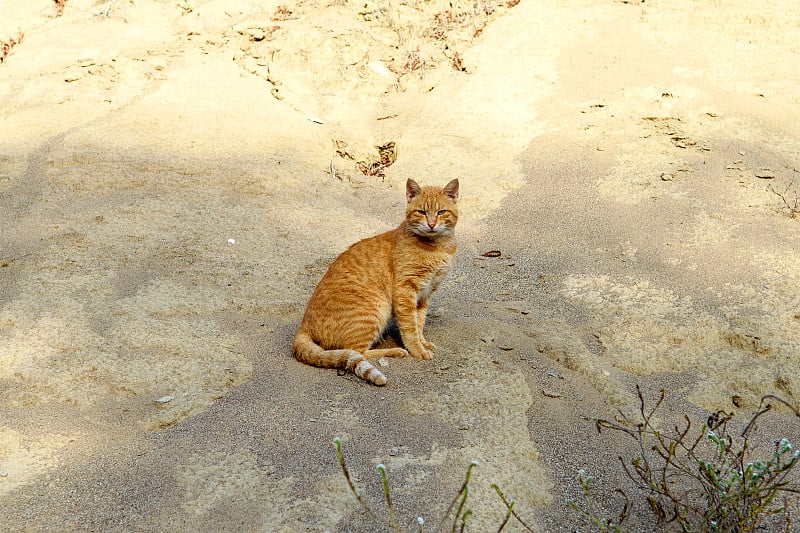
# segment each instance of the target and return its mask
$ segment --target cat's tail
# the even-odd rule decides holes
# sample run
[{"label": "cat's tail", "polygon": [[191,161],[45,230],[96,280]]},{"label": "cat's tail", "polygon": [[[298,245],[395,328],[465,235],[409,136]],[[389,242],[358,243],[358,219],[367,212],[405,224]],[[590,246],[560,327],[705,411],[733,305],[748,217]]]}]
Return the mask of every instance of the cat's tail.
[{"label": "cat's tail", "polygon": [[346,349],[324,350],[306,333],[298,331],[293,344],[293,353],[298,361],[318,367],[345,369],[352,372],[357,376],[377,386],[384,386],[387,382],[387,378],[358,351]]}]

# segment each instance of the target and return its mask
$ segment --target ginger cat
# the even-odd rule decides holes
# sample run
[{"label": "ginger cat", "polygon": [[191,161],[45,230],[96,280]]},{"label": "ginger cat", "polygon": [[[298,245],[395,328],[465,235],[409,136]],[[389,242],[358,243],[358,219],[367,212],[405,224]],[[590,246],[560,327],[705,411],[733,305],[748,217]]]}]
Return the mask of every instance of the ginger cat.
[{"label": "ginger cat", "polygon": [[[405,220],[394,230],[357,242],[335,259],[313,293],[293,344],[293,354],[299,361],[319,367],[347,369],[374,385],[386,385],[386,378],[367,358],[411,356],[421,359],[431,359],[435,346],[423,338],[423,331],[429,300],[445,274],[456,250],[455,228],[458,218],[457,202],[460,184],[456,178],[443,187],[421,187],[410,178],[406,185],[407,206]],[[405,348],[373,349],[383,336],[393,318],[396,322]]]}]

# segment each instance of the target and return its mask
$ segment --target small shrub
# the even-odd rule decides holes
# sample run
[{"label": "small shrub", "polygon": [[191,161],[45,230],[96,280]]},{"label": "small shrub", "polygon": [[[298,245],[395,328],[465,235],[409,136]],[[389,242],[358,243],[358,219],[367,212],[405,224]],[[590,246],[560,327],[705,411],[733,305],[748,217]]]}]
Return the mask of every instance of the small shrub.
[{"label": "small shrub", "polygon": [[[764,527],[769,518],[782,514],[785,531],[789,531],[792,522],[787,510],[788,499],[800,493],[795,471],[800,454],[786,438],[778,440],[771,454],[758,456],[752,448],[751,434],[759,418],[772,409],[769,399],[784,404],[800,418],[800,412],[779,397],[768,395],[763,397],[759,408],[740,435],[734,435],[728,423],[735,415],[721,411],[711,414],[698,432],[692,431],[692,423],[688,416],[671,431],[665,432],[654,427],[653,417],[665,398],[664,390],[651,410],[646,407],[641,390],[637,387],[641,420],[631,420],[623,415],[618,421],[595,420],[598,432],[607,429],[622,432],[637,442],[639,454],[627,463],[623,458],[619,458],[625,473],[643,493],[650,509],[661,525],[674,524],[683,532],[750,532]],[[621,525],[627,515],[629,496],[619,489],[625,499],[625,509],[616,523],[603,518],[592,497],[590,478],[581,473],[578,480],[584,494],[585,503],[582,507],[574,502],[568,502],[583,518],[602,531],[622,532]]]}]

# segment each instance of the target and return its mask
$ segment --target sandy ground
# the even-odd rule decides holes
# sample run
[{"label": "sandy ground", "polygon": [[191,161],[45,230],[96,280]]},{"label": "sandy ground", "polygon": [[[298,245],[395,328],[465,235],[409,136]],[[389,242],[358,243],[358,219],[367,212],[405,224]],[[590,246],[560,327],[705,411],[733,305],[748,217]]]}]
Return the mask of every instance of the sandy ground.
[{"label": "sandy ground", "polygon": [[[498,483],[535,531],[590,531],[563,502],[579,493],[576,476],[581,467],[596,478],[598,497],[613,516],[616,486],[631,490],[616,457],[634,453],[629,443],[613,434],[597,435],[590,418],[636,412],[636,383],[650,400],[667,389],[664,423],[724,408],[746,420],[764,393],[800,402],[800,219],[790,216],[800,210],[800,5],[791,0],[758,3],[747,0],[615,2],[610,0],[441,2],[164,0],[68,1],[59,17],[54,2],[1,0],[0,41],[22,38],[0,65],[0,523],[4,531],[379,531],[359,509],[338,469],[332,439],[341,436],[354,479],[369,503],[383,509],[376,463],[387,464],[399,521],[412,530],[419,515],[434,525],[454,494],[470,461],[478,461],[471,488],[472,531],[495,531],[505,511],[489,485]],[[436,296],[425,335],[440,347],[432,361],[391,360],[385,389],[292,360],[289,346],[307,299],[330,261],[350,243],[398,224],[407,176],[430,185],[461,179],[460,250],[453,271]],[[767,442],[784,436],[800,444],[800,424],[784,409],[763,418],[759,435]],[[395,142],[396,162],[371,177],[357,169],[379,161],[377,146]],[[657,526],[642,508],[635,507],[628,529],[651,532]]]}]

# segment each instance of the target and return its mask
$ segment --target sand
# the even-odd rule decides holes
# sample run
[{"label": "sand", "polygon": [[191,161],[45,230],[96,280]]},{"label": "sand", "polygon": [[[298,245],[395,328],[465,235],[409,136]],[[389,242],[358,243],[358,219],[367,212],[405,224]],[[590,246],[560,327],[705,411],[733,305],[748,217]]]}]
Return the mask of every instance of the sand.
[{"label": "sand", "polygon": [[[597,434],[592,419],[637,413],[636,384],[652,402],[663,387],[668,397],[658,419],[669,425],[686,413],[700,421],[719,408],[747,421],[765,393],[800,402],[800,88],[800,7],[794,2],[602,1],[440,2],[67,0],[60,16],[55,1],[0,2],[0,41],[10,44],[0,70],[0,521],[5,531],[382,531],[358,506],[339,469],[332,440],[340,436],[353,479],[370,504],[384,513],[377,463],[387,465],[395,509],[403,528],[433,530],[474,459],[469,531],[496,531],[505,509],[490,485],[497,484],[534,531],[591,531],[564,502],[579,495],[578,470],[594,475],[598,497],[609,517],[618,509],[617,486],[635,494],[616,457],[633,457],[632,443],[613,433]],[[392,360],[382,367],[390,383],[379,389],[349,375],[302,365],[290,357],[290,343],[313,287],[332,259],[352,242],[396,226],[401,218],[407,177],[428,185],[461,179],[460,249],[452,272],[435,297],[425,335],[439,347],[432,361]],[[758,440],[769,443],[784,437],[800,444],[800,422],[784,407],[760,419]],[[640,500],[627,524],[629,531],[652,531],[658,527]],[[381,164],[378,147],[394,142],[392,166]]]}]

